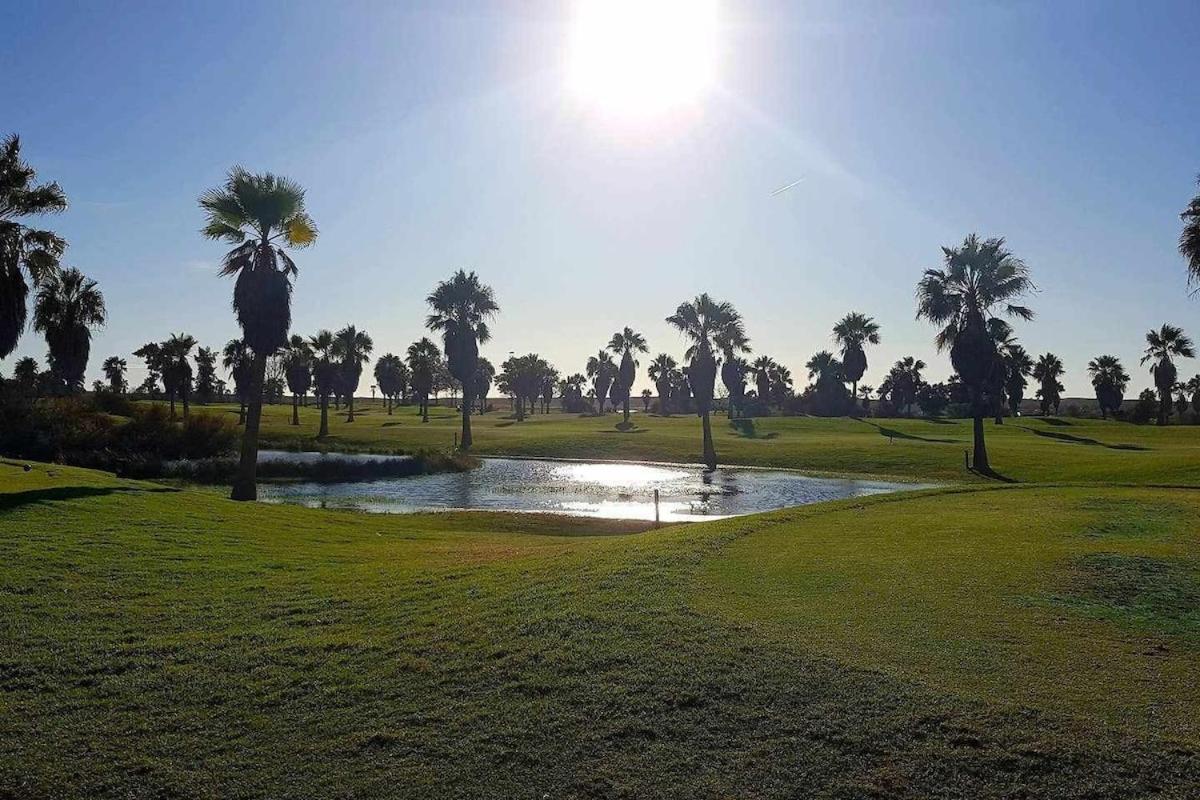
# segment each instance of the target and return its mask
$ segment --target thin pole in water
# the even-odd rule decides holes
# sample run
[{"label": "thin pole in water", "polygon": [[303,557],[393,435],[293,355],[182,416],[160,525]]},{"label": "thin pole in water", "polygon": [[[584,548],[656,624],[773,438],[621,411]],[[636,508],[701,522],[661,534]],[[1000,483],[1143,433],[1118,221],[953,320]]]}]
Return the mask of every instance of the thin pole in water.
[{"label": "thin pole in water", "polygon": [[655,488],[654,493],[655,528],[658,528],[660,523],[659,506],[659,490]]}]

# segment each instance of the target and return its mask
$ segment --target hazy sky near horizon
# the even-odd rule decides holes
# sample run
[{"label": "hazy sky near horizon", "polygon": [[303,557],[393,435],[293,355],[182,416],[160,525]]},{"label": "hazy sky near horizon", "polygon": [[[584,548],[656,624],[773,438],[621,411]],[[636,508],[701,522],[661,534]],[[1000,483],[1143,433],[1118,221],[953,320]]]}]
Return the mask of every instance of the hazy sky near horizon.
[{"label": "hazy sky near horizon", "polygon": [[[354,323],[372,334],[378,356],[422,337],[428,290],[458,267],[474,269],[495,288],[502,311],[482,352],[498,365],[510,352],[539,352],[565,373],[575,372],[625,324],[644,332],[654,352],[682,353],[684,343],[662,320],[681,302],[703,291],[734,302],[745,318],[754,349],[786,363],[802,388],[807,357],[831,346],[829,328],[845,312],[859,309],[880,321],[884,343],[870,350],[866,383],[878,384],[891,361],[911,353],[930,363],[927,378],[946,378],[949,356],[934,351],[932,326],[914,319],[913,290],[921,272],[970,232],[1002,236],[1029,265],[1040,291],[1028,301],[1039,316],[1016,331],[1031,354],[1053,350],[1067,363],[1066,394],[1089,395],[1086,361],[1100,352],[1119,355],[1135,378],[1129,395],[1152,383],[1138,362],[1147,329],[1171,321],[1200,338],[1200,300],[1189,298],[1183,261],[1176,251],[1180,211],[1195,192],[1200,163],[1199,5],[1193,2],[720,2],[712,90],[690,104],[629,119],[597,106],[568,85],[573,5],[565,2],[7,3],[0,11],[0,132],[16,131],[41,178],[61,182],[73,205],[47,223],[71,242],[66,261],[100,281],[111,319],[94,340],[89,383],[108,354],[126,356],[135,385],[145,374],[131,350],[181,330],[216,348],[239,333],[230,308],[232,282],[215,274],[224,246],[201,239],[197,197],[236,164],[285,174],[303,183],[321,238],[298,256],[293,329],[302,333]],[[1,371],[22,355],[45,356],[41,339],[29,331]],[[1200,372],[1200,362],[1184,362],[1181,377]]]}]

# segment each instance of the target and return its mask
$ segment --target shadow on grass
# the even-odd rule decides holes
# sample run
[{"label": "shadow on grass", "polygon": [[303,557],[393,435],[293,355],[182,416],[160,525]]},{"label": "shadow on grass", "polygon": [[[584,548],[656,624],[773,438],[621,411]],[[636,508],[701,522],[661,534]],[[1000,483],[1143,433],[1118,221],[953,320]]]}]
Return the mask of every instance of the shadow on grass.
[{"label": "shadow on grass", "polygon": [[772,432],[764,434],[759,434],[756,428],[753,418],[736,418],[729,421],[729,425],[733,430],[735,435],[751,439],[772,439],[777,438],[779,434],[776,432]]},{"label": "shadow on grass", "polygon": [[974,474],[993,480],[1005,483],[1019,483],[1016,479],[1001,474],[990,468],[978,469],[973,467],[968,470]]},{"label": "shadow on grass", "polygon": [[1054,426],[1071,426],[1073,423],[1063,419],[1054,417],[1043,417],[1037,419],[1044,424]]},{"label": "shadow on grass", "polygon": [[174,492],[179,490],[169,487],[146,488],[130,487],[76,487],[57,487],[0,494],[0,511],[7,511],[38,503],[70,500],[110,495],[115,493]]},{"label": "shadow on grass", "polygon": [[641,428],[634,428],[632,429],[624,429],[602,430],[597,432],[604,434],[640,434],[647,433],[649,429]]},{"label": "shadow on grass", "polygon": [[889,438],[919,441],[931,443],[959,444],[960,440],[952,439],[925,437],[900,431],[893,429],[884,427],[876,423],[860,419],[859,421],[877,429],[880,434]]},{"label": "shadow on grass", "polygon": [[1113,450],[1142,451],[1151,449],[1141,445],[1121,443],[1117,444],[1110,444],[1094,439],[1061,432],[1039,430],[1025,426],[1017,426],[1029,431],[1038,436],[1074,443],[1092,446],[1098,446]]}]

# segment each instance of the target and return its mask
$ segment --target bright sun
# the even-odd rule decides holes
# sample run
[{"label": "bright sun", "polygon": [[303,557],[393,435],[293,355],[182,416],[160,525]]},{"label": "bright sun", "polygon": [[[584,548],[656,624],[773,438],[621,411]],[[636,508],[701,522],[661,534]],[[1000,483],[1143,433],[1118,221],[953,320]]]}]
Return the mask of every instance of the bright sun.
[{"label": "bright sun", "polygon": [[657,115],[701,99],[714,83],[717,54],[717,0],[580,0],[573,22],[569,47],[568,86],[584,102],[607,114],[639,117]]}]

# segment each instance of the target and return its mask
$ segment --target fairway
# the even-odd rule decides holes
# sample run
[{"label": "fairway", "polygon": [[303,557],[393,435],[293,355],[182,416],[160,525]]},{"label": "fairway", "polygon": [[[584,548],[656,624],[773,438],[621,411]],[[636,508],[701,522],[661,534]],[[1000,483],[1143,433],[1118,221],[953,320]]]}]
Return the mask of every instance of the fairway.
[{"label": "fairway", "polygon": [[844,502],[640,534],[636,525],[541,516],[470,514],[380,516],[232,503],[213,493],[118,481],[99,472],[0,463],[0,619],[0,782],[22,796],[254,796],[505,797],[732,796],[1067,797],[1192,796],[1200,790],[1200,702],[1194,678],[1200,668],[1198,498],[1190,491],[1075,487],[944,490]]},{"label": "fairway", "polygon": [[[731,424],[720,414],[713,421],[719,463],[798,469],[831,474],[962,482],[996,482],[966,471],[962,457],[971,444],[970,420],[789,417],[768,417]],[[1032,416],[1005,420],[1003,425],[985,424],[992,465],[1005,478],[1020,482],[1075,482],[1200,485],[1200,425],[1151,426],[1093,419]],[[634,431],[618,431],[621,415],[584,416],[558,413],[530,415],[521,423],[500,412],[474,416],[475,453],[583,459],[602,458],[696,463],[700,458],[700,423],[694,415],[634,415]],[[432,406],[429,423],[422,423],[414,408],[400,406],[389,416],[379,402],[362,401],[353,424],[330,408],[330,437],[317,441],[319,410],[302,407],[299,426],[291,426],[291,405],[264,406],[263,434],[266,444],[299,449],[353,449],[399,452],[452,447],[461,419],[452,408]],[[196,407],[196,411],[236,416],[235,406]]]}]

